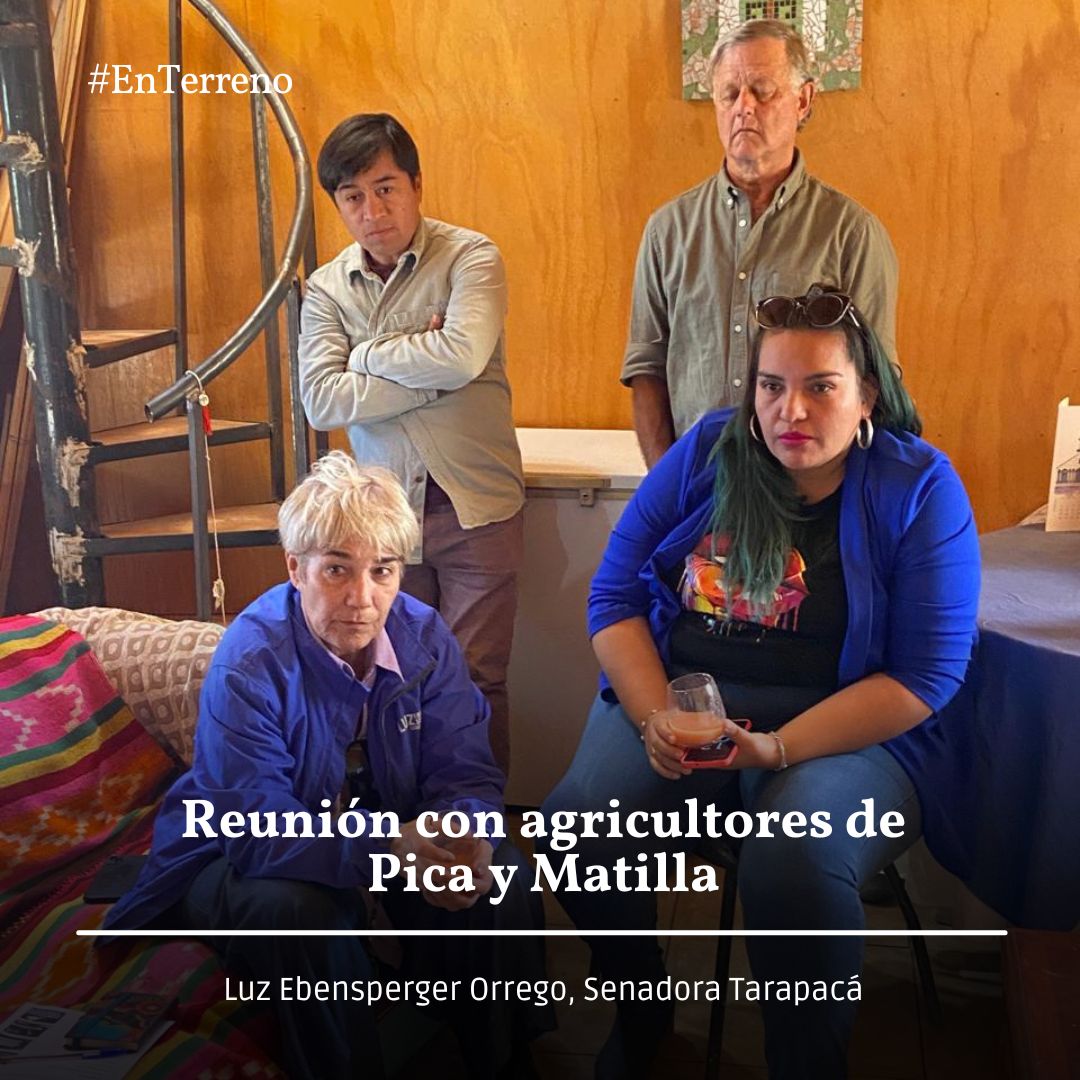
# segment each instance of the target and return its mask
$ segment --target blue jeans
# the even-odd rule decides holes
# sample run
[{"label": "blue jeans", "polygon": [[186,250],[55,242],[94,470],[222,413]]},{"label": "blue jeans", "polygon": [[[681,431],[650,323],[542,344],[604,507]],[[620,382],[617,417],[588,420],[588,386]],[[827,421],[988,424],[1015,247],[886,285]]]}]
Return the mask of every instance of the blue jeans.
[{"label": "blue jeans", "polygon": [[[620,706],[596,698],[571,767],[544,804],[542,812],[609,810],[609,799],[618,798],[622,810],[680,811],[691,796],[725,811],[741,806],[751,812],[828,811],[833,833],[828,838],[788,838],[775,826],[771,837],[744,839],[739,854],[739,886],[747,929],[861,929],[866,925],[858,887],[912,844],[920,834],[920,811],[914,787],[899,763],[881,746],[805,762],[781,772],[702,770],[673,782],[659,777],[649,765],[637,731]],[[846,1054],[856,1003],[832,1001],[800,1003],[763,1002],[767,1059],[772,1080],[837,1080],[846,1074]],[[747,948],[755,981],[769,980],[847,981],[861,970],[863,938],[747,938]],[[580,929],[656,927],[656,898],[651,892],[572,893],[562,890],[558,898]],[[665,973],[656,939],[599,937],[590,940],[595,966],[605,978],[660,979]],[[633,860],[637,853],[692,849],[690,840],[650,838],[603,838],[578,840],[579,863],[611,865],[622,856]],[[866,798],[873,798],[877,818],[890,809],[902,812],[906,826],[903,838],[851,838],[844,825]],[[770,700],[757,708],[748,700],[733,715],[760,717],[754,729],[774,727],[807,704],[793,699],[785,710],[782,691],[767,689]],[[537,846],[556,859],[543,840]]]}]

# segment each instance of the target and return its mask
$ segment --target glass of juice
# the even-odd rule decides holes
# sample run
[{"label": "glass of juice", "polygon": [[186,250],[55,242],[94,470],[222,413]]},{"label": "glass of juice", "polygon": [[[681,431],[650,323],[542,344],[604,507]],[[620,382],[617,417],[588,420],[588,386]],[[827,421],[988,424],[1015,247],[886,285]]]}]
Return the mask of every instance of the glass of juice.
[{"label": "glass of juice", "polygon": [[700,747],[714,742],[721,737],[723,730],[722,722],[727,714],[718,688],[712,676],[706,673],[694,673],[681,676],[669,682],[667,690],[669,725],[679,745],[686,747]]}]

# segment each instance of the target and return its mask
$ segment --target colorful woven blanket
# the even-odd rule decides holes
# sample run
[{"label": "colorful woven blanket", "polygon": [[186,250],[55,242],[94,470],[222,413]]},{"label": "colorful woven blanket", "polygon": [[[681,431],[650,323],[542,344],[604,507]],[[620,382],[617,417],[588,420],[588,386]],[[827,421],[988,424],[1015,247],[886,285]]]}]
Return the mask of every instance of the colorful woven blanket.
[{"label": "colorful woven blanket", "polygon": [[117,988],[177,994],[179,1001],[172,1028],[129,1074],[134,1078],[243,1076],[249,1078],[282,1076],[261,1048],[274,1046],[271,1014],[264,1009],[224,1002],[223,974],[212,950],[188,940],[157,943],[151,940],[93,948],[90,939],[75,937],[75,930],[98,928],[107,909],[82,902],[83,892],[107,856],[147,851],[158,800],[175,775],[175,766],[114,691],[84,638],[66,627],[31,616],[0,619],[0,1017],[26,1001],[79,1008]]}]

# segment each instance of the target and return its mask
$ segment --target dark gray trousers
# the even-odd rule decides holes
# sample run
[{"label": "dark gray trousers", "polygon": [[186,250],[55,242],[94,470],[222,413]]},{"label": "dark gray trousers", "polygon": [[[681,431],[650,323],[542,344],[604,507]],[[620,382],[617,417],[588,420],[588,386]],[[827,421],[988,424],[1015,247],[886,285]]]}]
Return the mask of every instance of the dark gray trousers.
[{"label": "dark gray trousers", "polygon": [[[335,1080],[363,1075],[366,1080],[381,1080],[384,1070],[374,1012],[364,1001],[282,1002],[277,998],[282,978],[351,982],[379,977],[362,936],[319,937],[274,935],[273,931],[306,929],[363,930],[368,920],[361,893],[287,879],[259,879],[242,877],[221,856],[198,872],[176,912],[183,925],[192,929],[269,930],[267,936],[210,938],[232,980],[268,981],[281,1035],[284,1062],[291,1080]],[[455,935],[456,929],[539,929],[544,923],[539,895],[526,891],[533,878],[525,858],[506,840],[497,847],[493,863],[519,866],[513,884],[498,907],[484,897],[468,910],[453,913],[430,906],[421,895],[395,888],[380,898],[395,928],[432,930],[431,936],[402,939],[404,963],[392,978],[457,979],[464,981],[457,1001],[430,1007],[455,1030],[470,1077],[493,1078],[517,1047],[554,1026],[553,1009],[517,1002],[475,1002],[468,992],[470,980],[544,979],[544,939],[539,937],[492,938]]]}]

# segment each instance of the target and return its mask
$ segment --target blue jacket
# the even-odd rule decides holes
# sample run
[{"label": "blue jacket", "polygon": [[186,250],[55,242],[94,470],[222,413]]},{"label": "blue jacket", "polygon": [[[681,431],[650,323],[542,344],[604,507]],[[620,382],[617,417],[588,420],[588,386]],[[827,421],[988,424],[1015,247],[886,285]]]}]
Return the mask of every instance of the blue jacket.
[{"label": "blue jacket", "polygon": [[264,593],[237,617],[215,652],[201,695],[193,767],[170,788],[156,822],[151,855],[135,886],[109,911],[106,927],[144,927],[178,900],[201,868],[222,853],[242,876],[296,879],[342,888],[371,884],[371,854],[388,851],[389,841],[360,837],[268,838],[184,838],[186,799],[209,799],[218,815],[226,811],[279,811],[295,810],[305,810],[314,815],[324,811],[321,800],[335,801],[343,786],[347,745],[353,740],[365,698],[368,706],[367,753],[384,810],[395,811],[403,824],[425,810],[502,811],[503,776],[493,761],[488,741],[489,706],[470,680],[461,650],[437,612],[403,593],[395,599],[385,625],[400,664],[401,676],[378,667],[371,691],[341,669],[307,627],[296,588],[286,582]]},{"label": "blue jacket", "polygon": [[[868,451],[853,446],[847,459],[841,495],[839,542],[848,602],[848,626],[839,661],[840,688],[878,671],[889,674],[937,712],[951,699],[963,681],[975,639],[980,570],[980,557],[973,514],[964,487],[946,456],[916,436],[878,431]],[[609,625],[634,616],[646,616],[662,658],[666,663],[669,633],[680,608],[678,599],[664,583],[664,573],[679,565],[706,532],[711,513],[715,465],[707,457],[734,409],[709,413],[676,442],[648,474],[616,525],[592,585],[588,607],[589,636]],[[931,719],[885,744],[917,782],[924,756],[932,750],[936,719]],[[611,698],[610,686],[602,680],[602,693]]]}]

